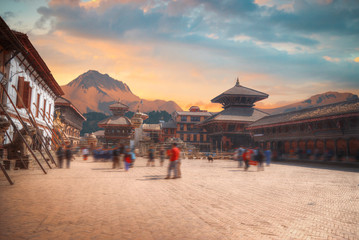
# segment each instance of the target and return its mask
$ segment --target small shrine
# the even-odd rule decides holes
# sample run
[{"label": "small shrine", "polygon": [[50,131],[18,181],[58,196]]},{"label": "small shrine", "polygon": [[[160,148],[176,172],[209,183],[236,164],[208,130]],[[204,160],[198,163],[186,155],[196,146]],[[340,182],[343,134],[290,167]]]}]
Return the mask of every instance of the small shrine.
[{"label": "small shrine", "polygon": [[148,118],[148,115],[144,113],[140,112],[139,107],[139,105],[137,110],[131,119],[132,124],[134,128],[139,128],[144,123],[142,122]]},{"label": "small shrine", "polygon": [[104,135],[107,146],[111,146],[116,145],[120,143],[128,145],[133,137],[134,127],[130,119],[124,115],[129,110],[129,107],[119,101],[109,106],[109,108],[113,114],[112,116],[106,119],[99,122],[98,125],[99,127],[104,128]]}]

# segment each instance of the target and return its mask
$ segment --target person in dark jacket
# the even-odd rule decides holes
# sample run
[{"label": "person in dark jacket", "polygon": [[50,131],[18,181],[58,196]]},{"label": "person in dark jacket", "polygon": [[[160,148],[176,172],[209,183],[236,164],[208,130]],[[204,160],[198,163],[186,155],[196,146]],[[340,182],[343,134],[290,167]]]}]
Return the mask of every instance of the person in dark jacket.
[{"label": "person in dark jacket", "polygon": [[73,154],[72,155],[72,150],[70,145],[69,144],[66,148],[65,152],[66,162],[66,167],[69,168],[70,168],[70,162],[72,158]]},{"label": "person in dark jacket", "polygon": [[62,168],[63,164],[64,152],[64,150],[62,146],[61,146],[57,149],[56,154],[58,162],[58,167],[61,168]]},{"label": "person in dark jacket", "polygon": [[118,147],[113,149],[113,164],[112,168],[115,169],[119,168],[120,162],[120,156],[121,152],[120,154],[121,148],[123,146],[119,145]]}]

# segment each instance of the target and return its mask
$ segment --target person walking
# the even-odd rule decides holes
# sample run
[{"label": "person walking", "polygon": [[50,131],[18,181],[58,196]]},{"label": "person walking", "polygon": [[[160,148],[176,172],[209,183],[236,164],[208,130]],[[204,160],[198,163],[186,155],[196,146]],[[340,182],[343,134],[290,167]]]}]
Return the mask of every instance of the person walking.
[{"label": "person walking", "polygon": [[120,151],[118,146],[116,149],[115,147],[112,151],[113,159],[112,157],[113,163],[112,168],[115,169],[119,167],[120,155]]},{"label": "person walking", "polygon": [[87,160],[89,154],[89,150],[85,147],[85,149],[84,147],[82,151],[83,159],[83,160]]},{"label": "person walking", "polygon": [[270,149],[271,148],[267,148],[264,153],[266,161],[266,166],[270,166],[271,161],[272,153]]},{"label": "person walking", "polygon": [[174,175],[173,179],[177,178],[177,172],[176,165],[180,154],[180,150],[177,148],[177,144],[173,142],[172,147],[170,154],[170,159],[168,169],[168,173],[166,178],[164,179],[170,179],[171,173],[172,169],[174,173]]},{"label": "person walking", "polygon": [[71,145],[68,145],[66,148],[65,154],[66,160],[66,168],[70,168],[70,163],[72,159],[73,155],[72,152]]},{"label": "person walking", "polygon": [[126,147],[125,150],[124,159],[125,171],[127,172],[131,166],[132,161],[134,160],[133,157],[133,153],[131,151],[130,147]]},{"label": "person walking", "polygon": [[257,171],[264,171],[263,160],[264,162],[264,156],[263,152],[259,147],[257,150],[256,160],[258,165],[257,167]]},{"label": "person walking", "polygon": [[179,153],[176,165],[177,174],[177,178],[181,178],[181,162],[182,158],[180,153],[181,151],[180,147],[179,149],[178,147]]},{"label": "person walking", "polygon": [[238,166],[239,168],[243,167],[243,155],[245,148],[244,150],[243,146],[240,146],[236,151],[236,158],[238,159],[236,159],[238,162]]},{"label": "person walking", "polygon": [[119,144],[119,146],[117,150],[118,151],[119,161],[119,168],[122,169],[123,169],[124,156],[125,152],[125,148],[123,144],[121,144],[123,143]]},{"label": "person walking", "polygon": [[59,146],[59,147],[56,152],[57,160],[58,160],[58,164],[59,168],[62,168],[63,164],[64,152],[64,150],[62,146]]},{"label": "person walking", "polygon": [[153,167],[155,167],[155,161],[154,163],[155,159],[154,161],[155,155],[155,151],[154,146],[151,146],[148,152],[148,160],[146,165],[147,167],[151,165]]},{"label": "person walking", "polygon": [[159,154],[160,156],[160,166],[162,167],[164,163],[165,157],[165,151],[162,145],[160,148]]},{"label": "person walking", "polygon": [[242,156],[243,160],[245,164],[244,170],[247,171],[249,167],[249,162],[251,159],[252,153],[253,155],[253,150],[249,149],[245,149],[245,150]]}]

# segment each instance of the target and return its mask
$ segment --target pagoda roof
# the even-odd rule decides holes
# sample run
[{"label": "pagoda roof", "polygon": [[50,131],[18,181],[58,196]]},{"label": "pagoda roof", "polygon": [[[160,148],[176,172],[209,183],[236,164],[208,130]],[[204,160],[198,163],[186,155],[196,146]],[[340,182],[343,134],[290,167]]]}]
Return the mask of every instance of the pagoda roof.
[{"label": "pagoda roof", "polygon": [[214,115],[199,123],[199,125],[205,125],[209,123],[217,121],[234,122],[253,122],[258,120],[264,117],[269,115],[269,114],[254,108],[242,107],[229,107],[218,113]]},{"label": "pagoda roof", "polygon": [[98,121],[98,126],[101,127],[107,127],[111,126],[114,127],[114,126],[118,127],[123,126],[128,127],[132,126],[132,122],[131,121],[128,117],[118,115],[114,115],[110,117],[99,122]]},{"label": "pagoda roof", "polygon": [[268,116],[261,119],[249,125],[249,129],[264,127],[270,127],[275,125],[279,125],[292,124],[298,122],[304,122],[315,121],[319,119],[330,119],[338,118],[346,116],[351,115],[359,116],[359,100],[352,101],[346,101],[338,103],[331,104],[318,107],[308,108],[296,111]]},{"label": "pagoda roof", "polygon": [[216,97],[211,100],[211,102],[216,103],[221,103],[220,99],[221,100],[224,97],[251,97],[259,99],[256,101],[261,100],[267,98],[268,98],[269,95],[265,93],[252,89],[242,86],[239,84],[239,80],[237,79],[236,85],[233,87],[222,93]]},{"label": "pagoda roof", "polygon": [[120,100],[115,103],[109,106],[110,109],[115,109],[113,108],[120,109],[127,109],[130,107],[128,106],[127,105],[120,102]]}]

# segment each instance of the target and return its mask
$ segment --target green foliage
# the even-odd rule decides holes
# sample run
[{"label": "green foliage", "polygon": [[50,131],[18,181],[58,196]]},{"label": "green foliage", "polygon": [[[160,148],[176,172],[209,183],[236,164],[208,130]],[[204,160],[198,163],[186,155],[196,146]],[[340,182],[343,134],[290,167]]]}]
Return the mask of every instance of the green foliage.
[{"label": "green foliage", "polygon": [[[91,112],[83,114],[86,118],[87,120],[83,123],[83,127],[80,133],[82,137],[86,133],[90,133],[95,132],[99,130],[103,130],[104,129],[97,126],[98,122],[105,119],[109,117],[109,116],[99,112]],[[144,121],[144,123],[149,124],[157,124],[162,120],[166,122],[170,120],[171,116],[168,112],[164,111],[153,111],[151,112],[145,113],[148,114],[149,118]],[[134,114],[134,112],[127,112],[125,116],[131,119]]]},{"label": "green foliage", "polygon": [[160,120],[162,120],[166,122],[170,120],[171,119],[171,115],[168,112],[164,111],[153,111],[145,114],[148,114],[149,118],[144,121],[144,123],[149,124],[158,124]]},{"label": "green foliage", "polygon": [[99,130],[103,130],[102,128],[98,127],[97,123],[109,117],[104,114],[99,112],[90,112],[88,113],[83,114],[87,120],[83,122],[83,126],[81,131],[79,135],[84,136],[85,133],[90,133],[95,132]]}]

